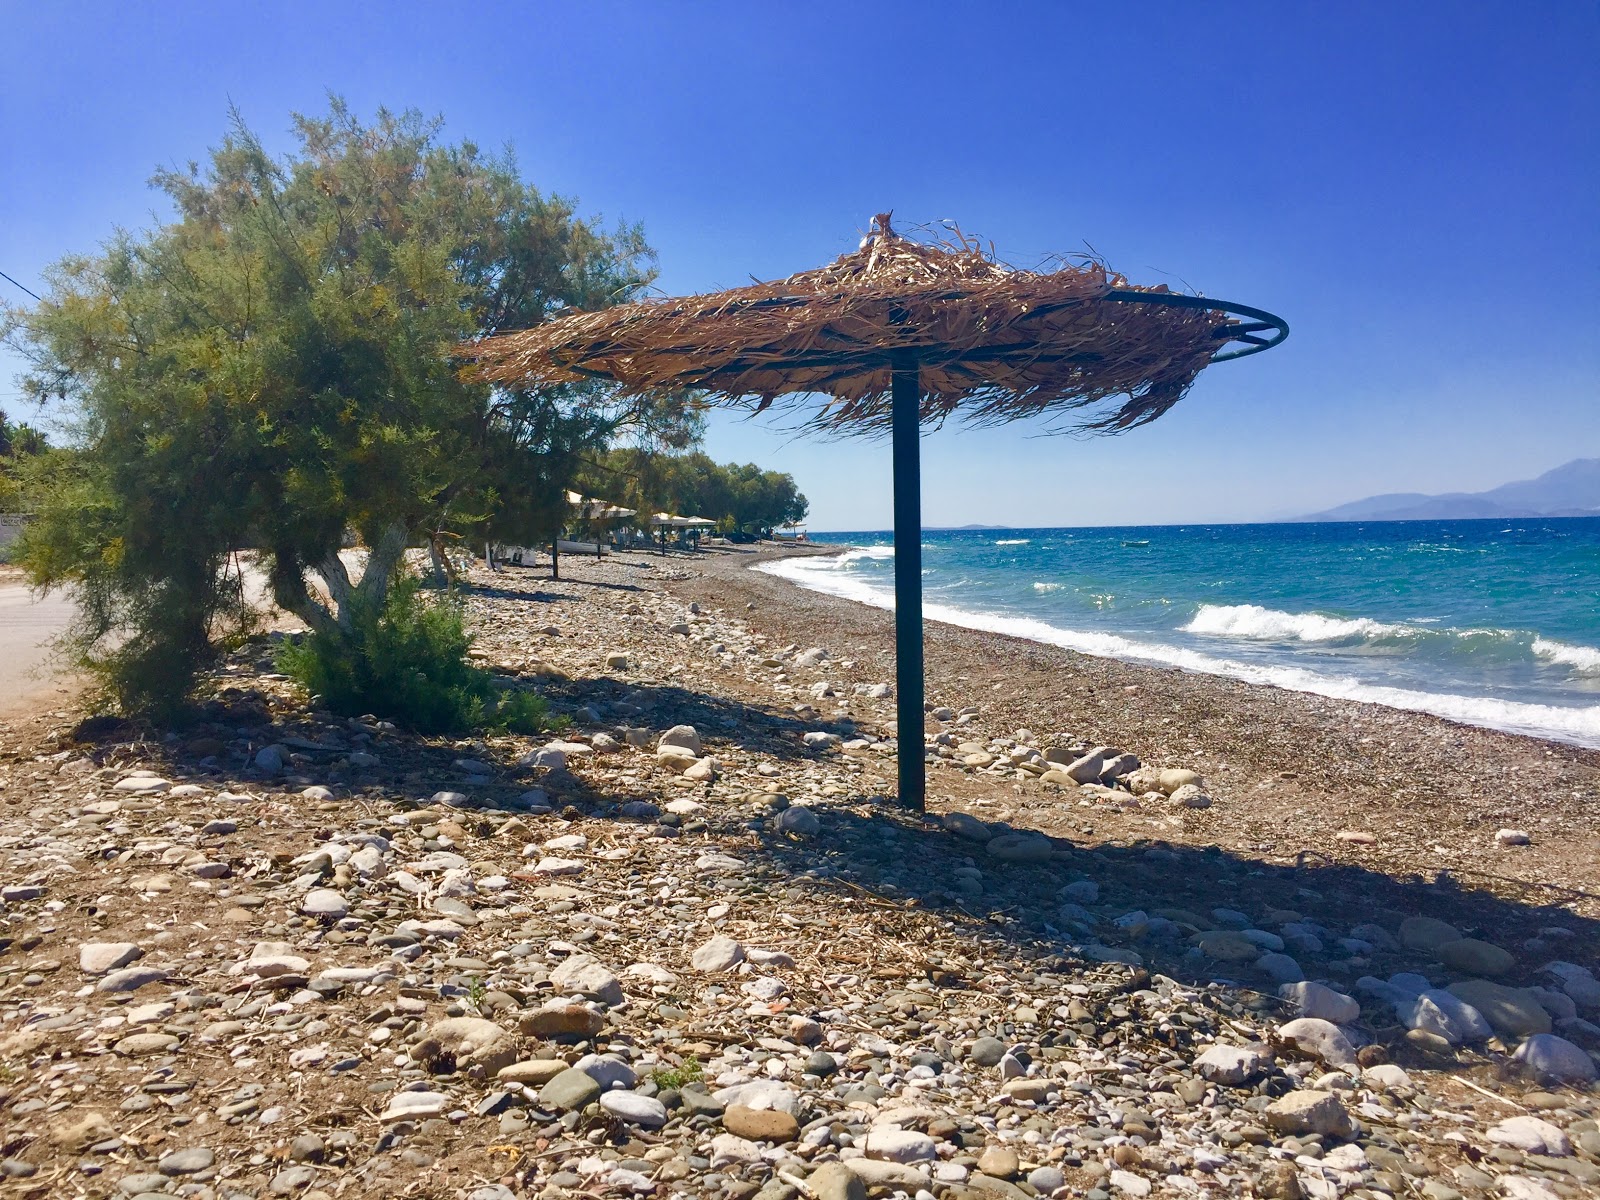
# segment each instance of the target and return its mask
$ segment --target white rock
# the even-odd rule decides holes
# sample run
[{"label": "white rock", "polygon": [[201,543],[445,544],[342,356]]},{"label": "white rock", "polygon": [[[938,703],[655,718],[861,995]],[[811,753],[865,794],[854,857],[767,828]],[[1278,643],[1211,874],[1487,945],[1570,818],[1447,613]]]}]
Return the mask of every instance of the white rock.
[{"label": "white rock", "polygon": [[708,782],[713,780],[717,777],[716,764],[712,758],[706,757],[693,762],[683,768],[682,774],[684,778],[699,782]]},{"label": "white rock", "polygon": [[678,976],[669,970],[657,964],[645,962],[632,964],[622,972],[626,977],[639,979],[652,984],[671,987],[679,982]]},{"label": "white rock", "polygon": [[1329,1021],[1315,1018],[1297,1018],[1278,1027],[1279,1038],[1292,1043],[1304,1052],[1312,1054],[1332,1065],[1339,1066],[1355,1064],[1355,1049],[1342,1031]]},{"label": "white rock", "polygon": [[925,1133],[894,1127],[876,1127],[868,1131],[864,1146],[866,1157],[904,1164],[932,1160],[938,1155],[935,1141]]},{"label": "white rock", "polygon": [[691,963],[697,971],[722,972],[733,970],[746,956],[745,947],[735,939],[717,935],[699,947],[691,955]]},{"label": "white rock", "polygon": [[769,1079],[758,1079],[721,1088],[712,1093],[714,1099],[725,1106],[740,1106],[756,1110],[777,1110],[793,1115],[798,1113],[801,1099],[798,1093],[780,1081]]},{"label": "white rock", "polygon": [[763,1161],[761,1146],[730,1133],[723,1133],[711,1138],[711,1165],[713,1169],[736,1163],[758,1163]]},{"label": "white rock", "polygon": [[79,947],[80,970],[86,974],[99,975],[125,966],[143,956],[142,948],[133,943],[82,943]]},{"label": "white rock", "polygon": [[1538,1078],[1572,1084],[1592,1083],[1598,1076],[1594,1058],[1573,1042],[1554,1034],[1536,1034],[1526,1039],[1513,1055],[1515,1061]]},{"label": "white rock", "polygon": [[1495,833],[1495,842],[1502,847],[1525,846],[1531,844],[1531,838],[1527,831],[1509,828],[1502,828]]},{"label": "white rock", "polygon": [[666,1108],[659,1100],[626,1090],[612,1090],[602,1094],[599,1102],[602,1109],[628,1123],[648,1128],[658,1128],[666,1123],[668,1116]]},{"label": "white rock", "polygon": [[334,889],[314,889],[306,894],[301,903],[300,912],[306,915],[329,919],[340,919],[348,913],[349,907],[343,895]]},{"label": "white rock", "polygon": [[1561,1200],[1560,1196],[1543,1182],[1527,1176],[1513,1175],[1503,1175],[1497,1181],[1501,1196],[1508,1200]]},{"label": "white rock", "polygon": [[1122,1169],[1113,1169],[1109,1175],[1109,1181],[1114,1189],[1129,1196],[1141,1198],[1150,1196],[1152,1184],[1143,1177]]},{"label": "white rock", "polygon": [[1487,1130],[1488,1139],[1527,1153],[1560,1156],[1571,1155],[1572,1149],[1568,1137],[1560,1128],[1544,1120],[1531,1116],[1517,1116],[1502,1121]]},{"label": "white rock", "polygon": [[1065,775],[1073,781],[1082,784],[1094,782],[1099,778],[1104,768],[1105,762],[1104,756],[1098,752],[1092,752],[1078,758],[1069,764],[1054,769],[1060,773]]},{"label": "white rock", "polygon": [[1394,1064],[1378,1064],[1363,1070],[1362,1079],[1369,1087],[1379,1091],[1390,1091],[1405,1087],[1410,1087],[1412,1083],[1410,1076],[1404,1069]]},{"label": "white rock", "polygon": [[444,1094],[426,1091],[408,1091],[394,1094],[385,1110],[380,1116],[380,1120],[388,1122],[426,1118],[436,1116],[445,1111],[450,1099]]},{"label": "white rock", "polygon": [[597,960],[588,955],[580,954],[568,958],[550,972],[550,981],[561,995],[575,995],[595,998],[610,1006],[620,1005],[625,997],[618,977]]},{"label": "white rock", "polygon": [[677,725],[665,731],[658,740],[657,747],[658,751],[670,747],[676,747],[689,751],[692,756],[697,758],[703,753],[701,740],[695,728],[689,725]]},{"label": "white rock", "polygon": [[540,859],[532,869],[532,873],[539,876],[551,877],[577,875],[584,872],[584,864],[580,861],[548,856]]},{"label": "white rock", "polygon": [[118,781],[113,787],[114,791],[139,795],[167,792],[171,786],[169,781],[152,775],[134,774]]},{"label": "white rock", "polygon": [[1178,806],[1194,809],[1202,809],[1210,807],[1213,802],[1211,797],[1194,784],[1186,784],[1170,793],[1169,799]]},{"label": "white rock", "polygon": [[1230,1086],[1238,1086],[1263,1072],[1267,1068],[1269,1060],[1265,1055],[1247,1048],[1227,1045],[1216,1045],[1207,1049],[1194,1060],[1194,1067],[1203,1078]]},{"label": "white rock", "polygon": [[1492,1029],[1478,1010],[1447,991],[1431,988],[1408,1002],[1396,1004],[1397,1013],[1408,1028],[1421,1030],[1440,1036],[1453,1045],[1482,1041],[1491,1036]]},{"label": "white rock", "polygon": [[1286,983],[1279,987],[1278,996],[1304,1017],[1318,1018],[1337,1024],[1346,1024],[1357,1020],[1360,1015],[1360,1004],[1351,997],[1319,983],[1302,981]]}]

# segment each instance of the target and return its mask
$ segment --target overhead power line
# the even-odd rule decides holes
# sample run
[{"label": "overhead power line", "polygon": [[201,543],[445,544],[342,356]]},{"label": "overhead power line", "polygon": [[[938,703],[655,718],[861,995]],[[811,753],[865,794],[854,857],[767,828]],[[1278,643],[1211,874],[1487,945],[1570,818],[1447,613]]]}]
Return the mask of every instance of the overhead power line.
[{"label": "overhead power line", "polygon": [[0,270],[0,278],[4,279],[37,301],[42,301],[42,297],[4,272]]}]

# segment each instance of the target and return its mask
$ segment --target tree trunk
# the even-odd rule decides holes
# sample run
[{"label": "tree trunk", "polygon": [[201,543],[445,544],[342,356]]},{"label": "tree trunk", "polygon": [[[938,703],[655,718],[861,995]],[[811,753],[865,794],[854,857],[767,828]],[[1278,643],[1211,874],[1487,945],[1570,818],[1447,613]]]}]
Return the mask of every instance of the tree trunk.
[{"label": "tree trunk", "polygon": [[552,580],[560,580],[559,569],[559,541],[552,541],[551,545],[552,565]]}]

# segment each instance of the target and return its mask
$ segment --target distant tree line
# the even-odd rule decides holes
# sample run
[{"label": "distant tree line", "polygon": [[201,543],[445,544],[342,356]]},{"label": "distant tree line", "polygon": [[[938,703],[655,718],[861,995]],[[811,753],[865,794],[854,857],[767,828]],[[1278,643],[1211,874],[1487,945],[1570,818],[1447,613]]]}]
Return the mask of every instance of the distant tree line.
[{"label": "distant tree line", "polygon": [[663,511],[685,516],[700,516],[717,522],[721,533],[739,531],[766,537],[783,525],[804,521],[809,505],[790,474],[760,468],[753,464],[718,464],[700,450],[665,455],[634,447],[616,447],[597,460],[583,475],[586,488],[594,494],[646,514]]}]

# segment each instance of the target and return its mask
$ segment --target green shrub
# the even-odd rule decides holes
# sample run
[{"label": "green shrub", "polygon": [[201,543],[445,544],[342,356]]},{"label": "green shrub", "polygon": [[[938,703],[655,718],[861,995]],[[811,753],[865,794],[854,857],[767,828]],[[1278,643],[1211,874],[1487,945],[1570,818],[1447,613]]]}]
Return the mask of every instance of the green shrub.
[{"label": "green shrub", "polygon": [[351,716],[374,712],[424,733],[461,733],[488,728],[531,734],[554,726],[544,699],[528,691],[499,692],[490,673],[466,660],[472,639],[465,629],[463,605],[451,595],[425,602],[416,580],[402,580],[392,588],[380,609],[355,607],[349,630],[309,634],[297,643],[286,644],[277,657],[278,666],[336,713]]}]

